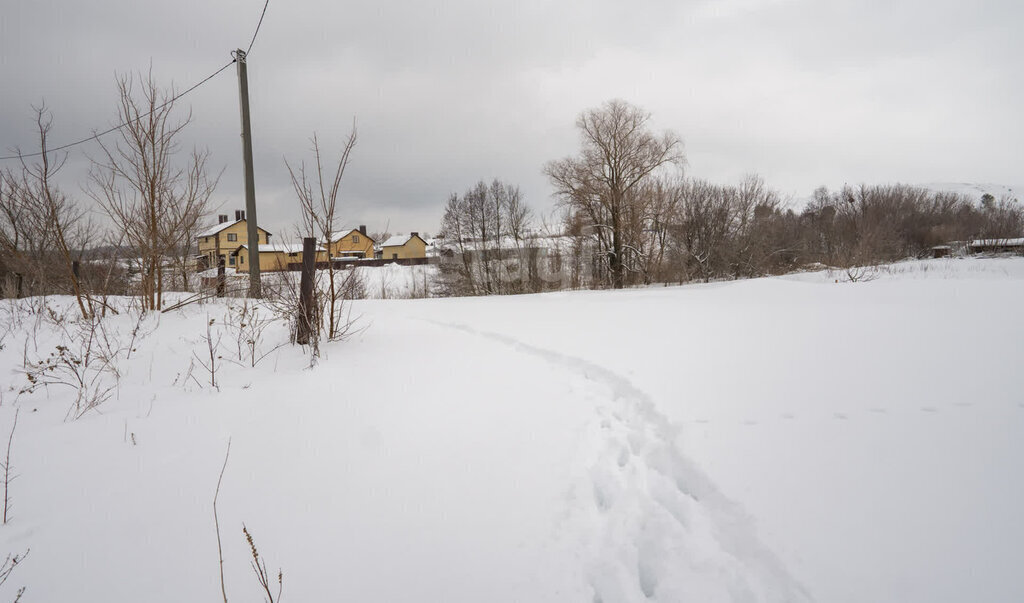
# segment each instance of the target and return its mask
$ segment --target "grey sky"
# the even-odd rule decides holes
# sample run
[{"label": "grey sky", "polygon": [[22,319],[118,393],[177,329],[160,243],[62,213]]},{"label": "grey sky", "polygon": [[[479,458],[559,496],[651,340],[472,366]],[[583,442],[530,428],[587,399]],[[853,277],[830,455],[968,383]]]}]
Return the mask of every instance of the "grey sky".
[{"label": "grey sky", "polygon": [[[545,162],[575,152],[578,143],[573,123],[580,111],[618,97],[652,111],[654,127],[677,130],[685,140],[691,175],[725,182],[755,171],[787,196],[804,197],[821,184],[833,187],[848,182],[962,182],[1024,183],[1024,121],[1021,117],[1024,2],[903,1],[722,0],[701,2],[522,1],[363,2],[272,0],[249,61],[258,201],[262,225],[281,233],[295,220],[296,207],[283,162],[308,158],[309,136],[316,130],[333,156],[355,117],[360,139],[342,190],[345,225],[367,224],[372,229],[435,231],[447,195],[494,176],[521,186],[528,202],[543,213],[551,209],[550,188],[540,171]],[[0,148],[33,148],[30,104],[45,99],[54,114],[53,144],[77,139],[116,122],[114,73],[151,67],[157,79],[184,89],[230,60],[229,51],[247,45],[263,5],[262,0],[156,2],[149,0],[5,0],[0,16]],[[225,169],[216,197],[226,212],[243,205],[236,78],[233,67],[182,100],[194,112],[189,141],[210,148],[214,165]],[[90,144],[73,151],[64,181],[74,191],[83,182]]]}]

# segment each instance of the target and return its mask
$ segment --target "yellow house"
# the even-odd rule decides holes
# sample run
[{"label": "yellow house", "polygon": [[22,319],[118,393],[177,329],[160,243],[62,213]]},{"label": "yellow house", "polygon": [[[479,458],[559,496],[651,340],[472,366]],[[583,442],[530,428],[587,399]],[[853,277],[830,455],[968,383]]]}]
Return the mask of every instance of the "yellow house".
[{"label": "yellow house", "polygon": [[[218,224],[198,234],[198,253],[207,268],[217,267],[219,259],[224,259],[226,266],[237,267],[231,253],[240,246],[248,243],[248,234],[244,211],[238,210],[235,214],[235,221],[229,221],[227,215],[220,215]],[[261,228],[257,228],[260,247],[269,243],[271,233]]]},{"label": "yellow house", "polygon": [[[301,264],[303,260],[303,244],[284,244],[264,245],[259,246],[260,266],[260,272],[288,271],[289,264]],[[250,260],[248,245],[240,245],[229,255],[230,265],[241,271],[247,271]],[[325,250],[317,250],[315,262],[327,262],[327,256]]]},{"label": "yellow house", "polygon": [[365,226],[360,226],[358,230],[354,229],[346,233],[337,235],[332,237],[332,241],[326,246],[332,258],[345,257],[353,257],[374,259],[374,245],[375,241],[367,234]]},{"label": "yellow house", "polygon": [[408,235],[396,235],[391,237],[382,243],[382,259],[407,259],[426,258],[426,242],[419,236],[417,232],[413,232]]}]

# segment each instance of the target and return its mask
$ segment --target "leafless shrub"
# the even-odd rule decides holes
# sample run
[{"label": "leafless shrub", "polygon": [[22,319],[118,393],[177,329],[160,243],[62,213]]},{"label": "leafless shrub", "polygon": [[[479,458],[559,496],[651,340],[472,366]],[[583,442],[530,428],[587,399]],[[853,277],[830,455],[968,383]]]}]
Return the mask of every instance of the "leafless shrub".
[{"label": "leafless shrub", "polygon": [[14,418],[6,450],[6,454],[2,465],[3,473],[3,486],[4,490],[3,497],[3,519],[2,523],[4,526],[8,522],[10,503],[10,493],[9,488],[11,481],[16,478],[16,475],[12,475],[11,454],[13,439],[17,423],[19,409],[16,409]]},{"label": "leafless shrub", "polygon": [[219,518],[217,510],[217,503],[223,477],[227,464],[230,452],[230,446],[231,442],[229,437],[225,457],[219,475],[213,501],[213,509],[218,550],[220,586],[222,590],[223,602],[227,603],[228,599],[226,593],[223,566],[224,565],[222,544],[219,526]]},{"label": "leafless shrub", "polygon": [[193,351],[193,359],[209,373],[210,386],[219,390],[217,383],[217,372],[220,367],[219,361],[222,359],[220,349],[222,337],[222,332],[218,330],[215,335],[213,327],[216,321],[208,316],[205,331],[200,340],[206,343],[206,353],[205,357],[201,357],[197,352]]},{"label": "leafless shrub", "polygon": [[98,315],[92,314],[84,318],[72,319],[46,304],[45,318],[58,332],[60,341],[46,357],[26,361],[21,369],[29,382],[19,393],[32,393],[40,388],[65,387],[74,390],[75,398],[66,415],[66,419],[78,419],[108,400],[117,387],[120,377],[117,362],[120,356],[129,352],[131,348],[121,345],[117,337],[109,333],[104,319]]},{"label": "leafless shrub", "polygon": [[264,350],[263,341],[263,334],[266,329],[279,320],[268,311],[261,312],[259,306],[246,299],[238,306],[230,306],[224,322],[226,328],[234,334],[236,342],[237,358],[239,362],[254,367],[267,356],[286,344],[282,343]]},{"label": "leafless shrub", "polygon": [[[0,586],[4,585],[16,567],[22,563],[29,555],[31,549],[27,549],[23,554],[8,554],[0,565]],[[17,603],[25,592],[25,587],[21,587],[17,592],[14,602]]]},{"label": "leafless shrub", "polygon": [[243,523],[243,533],[250,548],[251,554],[253,559],[251,565],[260,585],[264,592],[266,603],[274,603],[280,601],[281,594],[283,587],[283,573],[280,568],[277,575],[278,592],[275,598],[270,586],[272,578],[267,572],[265,560],[261,559],[253,538]]},{"label": "leafless shrub", "polygon": [[[333,260],[339,195],[344,174],[357,141],[357,132],[354,124],[335,168],[329,172],[325,170],[319,140],[315,132],[311,140],[313,158],[312,174],[308,174],[304,162],[296,170],[286,163],[302,214],[304,237],[314,237],[324,247],[323,254],[327,260],[327,282],[325,286],[314,288],[314,302],[317,316],[309,321],[311,340],[318,342],[320,338],[319,329],[326,329],[325,337],[329,341],[337,341],[345,338],[351,328],[344,305],[346,285],[337,281],[337,271]],[[315,355],[319,355],[319,345],[311,345]]]}]

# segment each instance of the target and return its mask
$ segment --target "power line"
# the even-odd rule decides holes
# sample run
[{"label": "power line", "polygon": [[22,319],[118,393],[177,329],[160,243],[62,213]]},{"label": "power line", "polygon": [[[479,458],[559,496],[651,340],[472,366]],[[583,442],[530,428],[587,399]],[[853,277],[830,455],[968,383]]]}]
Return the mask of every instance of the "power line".
[{"label": "power line", "polygon": [[[113,132],[129,124],[142,119],[161,109],[183,97],[216,76],[236,62],[232,60],[202,80],[181,93],[176,95],[152,110],[135,118],[128,120],[108,129],[77,141],[66,144],[46,151],[47,153],[56,152],[81,144],[97,139],[100,137]],[[41,156],[44,152],[34,152],[36,153],[20,154],[0,157],[0,161],[5,160],[28,158],[32,157]]]},{"label": "power line", "polygon": [[[163,108],[188,94],[222,72],[237,61],[233,58],[232,60],[199,82],[150,111],[133,119],[128,120],[108,129],[90,136],[46,151],[47,153],[56,152],[91,141],[120,129],[131,123],[142,119]],[[266,0],[258,23],[245,54],[247,55],[255,42],[267,10],[270,0]],[[18,154],[0,157],[0,161],[19,159],[41,156],[44,152],[36,152],[27,154]]]},{"label": "power line", "polygon": [[255,31],[248,47],[246,51],[246,55],[248,55],[255,41],[257,36],[268,6],[269,4],[269,0],[266,0],[258,23]]}]

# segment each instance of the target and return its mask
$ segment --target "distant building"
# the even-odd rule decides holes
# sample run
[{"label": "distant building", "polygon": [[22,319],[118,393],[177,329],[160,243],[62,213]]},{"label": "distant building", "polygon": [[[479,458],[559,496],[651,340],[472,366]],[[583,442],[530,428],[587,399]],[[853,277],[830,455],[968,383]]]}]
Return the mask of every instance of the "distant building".
[{"label": "distant building", "polygon": [[[248,229],[244,210],[235,210],[235,221],[229,221],[227,214],[218,216],[218,224],[202,232],[197,236],[199,253],[197,265],[201,268],[211,268],[218,266],[218,260],[224,259],[226,266],[238,268],[236,264],[237,258],[232,254],[239,246],[248,244]],[[269,243],[271,233],[258,227],[258,244],[262,246]]]},{"label": "distant building", "polygon": [[387,260],[396,259],[411,259],[426,258],[426,244],[425,240],[421,238],[417,232],[412,232],[407,235],[396,235],[389,238],[381,244],[381,259]]},{"label": "distant building", "polygon": [[[303,244],[287,244],[259,245],[260,272],[288,271],[290,264],[301,264],[303,260]],[[245,271],[251,260],[248,245],[240,245],[229,254],[230,264],[240,271]],[[327,262],[326,251],[321,249],[316,252],[316,262]]]},{"label": "distant building", "polygon": [[331,258],[349,257],[374,259],[374,240],[367,234],[365,225],[361,225],[358,230],[353,230],[334,236],[328,244],[321,243],[327,250]]},{"label": "distant building", "polygon": [[1003,238],[999,239],[980,239],[971,241],[968,246],[971,253],[1009,253],[1024,254],[1024,238]]}]

